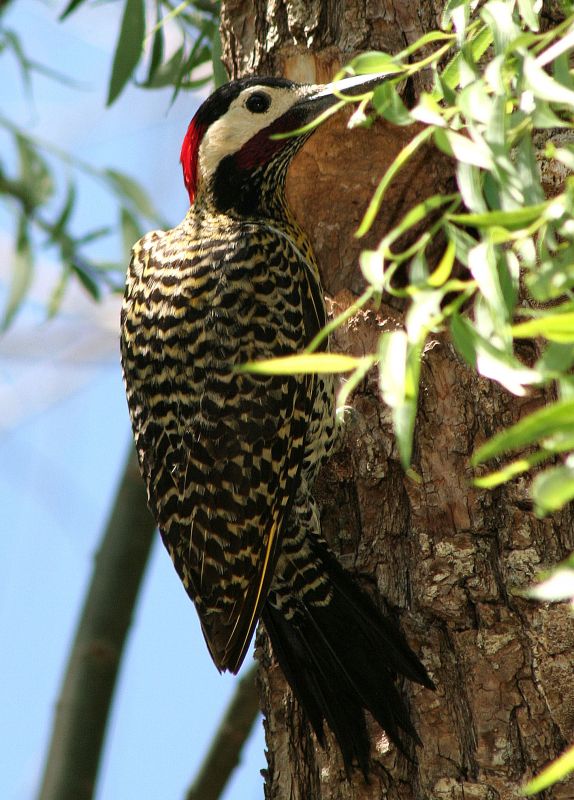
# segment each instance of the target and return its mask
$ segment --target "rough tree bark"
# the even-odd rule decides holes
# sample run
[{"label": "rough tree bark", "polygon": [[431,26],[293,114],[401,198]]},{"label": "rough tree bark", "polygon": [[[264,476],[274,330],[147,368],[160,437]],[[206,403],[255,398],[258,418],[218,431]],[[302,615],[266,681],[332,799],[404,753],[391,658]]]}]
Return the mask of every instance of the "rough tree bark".
[{"label": "rough tree bark", "polygon": [[[420,485],[406,478],[399,464],[388,415],[378,395],[376,374],[370,375],[356,393],[340,451],[323,471],[317,492],[322,503],[324,532],[348,568],[360,575],[365,587],[397,614],[413,648],[421,655],[438,688],[435,693],[410,685],[403,687],[424,745],[411,762],[386,747],[382,732],[371,719],[374,752],[373,777],[367,786],[359,773],[349,784],[333,741],[325,753],[311,735],[261,634],[261,685],[268,745],[267,800],[364,800],[384,797],[399,800],[506,800],[520,796],[519,786],[574,738],[574,688],[571,681],[574,628],[566,606],[529,603],[517,594],[543,566],[554,564],[574,548],[572,508],[551,519],[539,520],[533,515],[525,481],[517,481],[492,493],[472,489],[469,456],[482,441],[546,400],[542,395],[518,400],[472,373],[457,356],[447,335],[436,336],[424,355],[421,398],[415,436],[414,466],[423,479]],[[373,243],[420,197],[453,186],[449,162],[428,149],[400,177],[388,199],[377,231],[359,243],[351,237],[383,169],[414,131],[378,123],[370,130],[345,131],[345,120],[335,118],[314,137],[292,166],[289,187],[290,202],[314,242],[326,289],[337,308],[345,307],[362,285],[356,254]],[[374,49],[396,52],[437,25],[442,2],[407,0],[223,0],[222,19],[224,61],[231,75],[281,74],[299,81],[321,82],[330,79],[339,66],[358,52]],[[379,312],[365,311],[337,333],[332,348],[359,354],[371,351],[381,330],[401,324],[400,310],[383,306]],[[574,799],[574,779],[542,795],[547,798]],[[421,87],[406,87],[413,95]]]}]

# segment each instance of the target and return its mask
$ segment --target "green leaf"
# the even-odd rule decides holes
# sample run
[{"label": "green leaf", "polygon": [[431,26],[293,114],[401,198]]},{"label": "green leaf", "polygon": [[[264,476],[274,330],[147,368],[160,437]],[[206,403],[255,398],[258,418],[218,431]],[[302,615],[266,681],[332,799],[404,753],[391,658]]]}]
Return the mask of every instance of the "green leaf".
[{"label": "green leaf", "polygon": [[216,88],[225,84],[228,80],[228,76],[222,61],[221,35],[218,27],[216,29],[213,35],[211,46],[212,62],[213,76],[214,84]]},{"label": "green leaf", "polygon": [[477,357],[477,370],[482,376],[498,382],[510,392],[518,396],[524,396],[527,392],[526,387],[540,382],[542,376],[536,371],[525,367],[511,354],[488,345],[483,339]]},{"label": "green leaf", "polygon": [[531,30],[537,32],[539,29],[538,11],[542,4],[536,0],[518,0],[518,6],[519,12],[526,26]]},{"label": "green leaf", "polygon": [[400,330],[384,333],[379,339],[379,382],[383,399],[391,409],[394,430],[401,460],[404,470],[410,466],[414,428],[418,398],[421,348],[416,344],[409,343],[405,332]]},{"label": "green leaf", "polygon": [[521,32],[513,19],[511,4],[502,0],[490,0],[483,8],[481,12],[481,16],[491,30],[493,35],[495,53],[498,55],[504,55]]},{"label": "green leaf", "polygon": [[515,164],[524,205],[533,206],[541,203],[545,200],[544,192],[540,183],[539,168],[531,136],[524,136],[519,142],[515,152],[516,156],[515,160]]},{"label": "green leaf", "polygon": [[457,31],[462,34],[468,24],[470,13],[470,5],[468,0],[447,0],[442,13],[440,27],[446,29],[452,20]]},{"label": "green leaf", "polygon": [[458,161],[473,165],[488,170],[492,169],[493,165],[492,153],[485,143],[480,145],[471,139],[467,137],[450,130],[444,130],[441,128],[435,128],[433,132],[436,145],[441,150]]},{"label": "green leaf", "polygon": [[498,226],[512,230],[519,230],[538,220],[547,209],[548,203],[540,203],[534,205],[516,209],[510,211],[498,210],[480,213],[462,214],[450,214],[448,220],[471,227],[485,228]]},{"label": "green leaf", "polygon": [[70,268],[83,286],[94,300],[99,301],[101,297],[101,291],[98,282],[93,274],[94,270],[88,263],[81,263],[79,260],[74,262],[70,263]]},{"label": "green leaf", "polygon": [[535,511],[540,516],[555,512],[574,499],[574,467],[566,465],[552,468],[536,476],[532,485],[532,495],[535,505]]},{"label": "green leaf", "polygon": [[447,246],[439,263],[427,280],[428,285],[432,287],[441,287],[447,281],[451,274],[455,259],[456,251],[456,247],[453,241],[449,239]]},{"label": "green leaf", "polygon": [[111,105],[117,98],[132,75],[142,55],[145,32],[145,11],[144,0],[126,0],[124,10],[119,37],[115,52],[108,92],[107,105]]},{"label": "green leaf", "polygon": [[168,61],[159,65],[154,72],[153,77],[148,76],[145,86],[152,89],[163,88],[167,86],[172,86],[176,84],[178,76],[181,72],[181,68],[185,53],[184,47],[182,44],[173,54]]},{"label": "green leaf", "polygon": [[547,767],[535,778],[524,787],[524,793],[528,796],[538,793],[551,786],[564,778],[574,770],[574,746],[573,746]]},{"label": "green leaf", "polygon": [[574,599],[574,561],[571,555],[571,557],[551,571],[544,580],[525,592],[526,596],[545,602],[558,602],[571,599]]},{"label": "green leaf", "polygon": [[456,314],[451,317],[450,327],[451,335],[456,348],[465,360],[471,367],[476,368],[477,352],[477,342],[478,338],[475,330],[468,320]]},{"label": "green leaf", "polygon": [[454,38],[452,34],[436,31],[430,31],[414,41],[414,42],[392,57],[395,62],[403,61],[419,50],[426,47],[430,44],[440,41],[444,42],[445,41],[453,40]]},{"label": "green leaf", "polygon": [[465,204],[472,212],[479,213],[487,213],[487,206],[483,194],[482,187],[481,172],[477,167],[463,162],[458,162],[456,171],[458,186]]},{"label": "green leaf", "polygon": [[120,222],[122,234],[122,239],[125,264],[129,263],[131,256],[131,251],[134,243],[140,239],[142,235],[141,230],[134,215],[127,209],[122,206],[120,214]]},{"label": "green leaf", "polygon": [[420,289],[413,293],[411,304],[407,312],[405,321],[409,342],[415,344],[423,344],[429,332],[434,329],[441,320],[440,307],[443,297],[443,293],[439,291]]},{"label": "green leaf", "polygon": [[450,241],[454,242],[456,249],[456,257],[464,266],[468,266],[468,257],[470,252],[477,242],[468,232],[454,225],[447,221],[444,227],[446,233]]},{"label": "green leaf", "polygon": [[48,164],[41,156],[36,145],[25,136],[19,133],[15,136],[20,164],[20,181],[23,185],[22,190],[23,197],[27,210],[40,206],[47,202],[54,193],[54,182]]},{"label": "green leaf", "polygon": [[566,344],[550,342],[539,360],[537,366],[541,371],[560,372],[569,371],[574,363],[574,344]]},{"label": "green leaf", "polygon": [[544,314],[539,318],[526,321],[513,326],[511,331],[516,338],[532,338],[541,336],[551,341],[562,343],[574,342],[574,312],[568,312],[570,313]]},{"label": "green leaf", "polygon": [[[465,59],[460,51],[451,60],[447,65],[440,76],[439,79],[445,99],[452,105],[456,105],[456,94],[449,100],[449,91],[454,89],[460,84]],[[483,26],[471,40],[468,50],[470,51],[466,59],[474,63],[478,61],[490,46],[492,43],[492,34],[488,27]]]},{"label": "green leaf", "polygon": [[541,67],[536,62],[534,58],[530,57],[526,57],[523,64],[523,68],[525,84],[532,92],[535,96],[544,100],[567,106],[571,109],[574,109],[574,92],[555,80]]},{"label": "green leaf", "polygon": [[439,127],[445,127],[447,123],[444,118],[441,107],[431,94],[424,92],[421,96],[418,104],[412,109],[410,113],[413,118],[428,125],[433,125]]},{"label": "green leaf", "polygon": [[397,63],[394,57],[387,53],[376,51],[370,51],[361,54],[353,59],[349,65],[355,74],[386,73],[403,72],[403,67]]},{"label": "green leaf", "polygon": [[458,97],[458,106],[467,119],[472,120],[486,124],[490,121],[493,110],[493,101],[488,91],[484,80],[480,79],[474,81],[462,89]]},{"label": "green leaf", "polygon": [[[390,250],[395,241],[412,228],[417,225],[430,214],[447,204],[452,204],[457,201],[457,195],[446,195],[436,194],[429,197],[416,205],[407,212],[398,224],[394,226],[390,232],[381,240],[379,247],[384,256],[391,257]],[[414,245],[403,252],[402,256],[406,255],[409,257],[420,248],[416,242]]]},{"label": "green leaf", "polygon": [[49,241],[53,243],[59,240],[64,232],[74,208],[76,197],[76,188],[74,184],[70,182],[68,185],[65,201],[59,216],[58,217],[51,227],[49,238]]},{"label": "green leaf", "polygon": [[59,18],[61,22],[62,21],[80,6],[86,0],[71,0],[62,13]]},{"label": "green leaf", "polygon": [[157,17],[155,29],[153,35],[153,40],[147,78],[145,85],[150,86],[157,71],[163,60],[164,50],[164,28],[162,22],[161,11],[158,3],[157,10]]},{"label": "green leaf", "polygon": [[379,357],[380,361],[379,376],[381,390],[384,402],[392,408],[398,407],[404,403],[406,395],[406,362],[408,342],[406,333],[400,330],[383,333],[379,341]]},{"label": "green leaf", "polygon": [[68,286],[71,273],[69,266],[65,265],[61,272],[60,277],[49,298],[47,308],[47,315],[50,320],[52,318],[58,313],[65,294],[65,292]]},{"label": "green leaf", "polygon": [[395,86],[389,82],[384,82],[377,87],[373,94],[372,103],[378,114],[393,124],[404,126],[411,124],[413,119],[410,113],[404,104]]},{"label": "green leaf", "polygon": [[378,250],[365,250],[361,252],[359,260],[361,270],[365,278],[369,284],[379,290],[382,290],[384,282],[384,259],[382,253]]},{"label": "green leaf", "polygon": [[532,467],[537,465],[550,456],[543,451],[538,451],[526,457],[515,460],[499,470],[477,478],[473,480],[474,485],[480,488],[491,489],[511,480],[523,473],[529,471]]},{"label": "green leaf", "polygon": [[6,305],[1,326],[2,330],[6,330],[13,320],[19,309],[30,286],[33,274],[33,255],[26,215],[22,213],[19,217],[16,238],[16,249],[10,287]]},{"label": "green leaf", "polygon": [[131,177],[111,168],[104,171],[104,175],[112,189],[123,200],[127,200],[131,202],[136,210],[146,218],[157,220],[158,215],[147,194],[140,184]]},{"label": "green leaf", "polygon": [[503,324],[509,317],[508,310],[501,284],[495,249],[491,242],[484,240],[477,245],[469,252],[469,268],[483,296],[491,308],[492,312]]},{"label": "green leaf", "polygon": [[361,358],[335,353],[314,353],[312,354],[299,354],[251,362],[237,367],[237,372],[247,372],[256,374],[275,375],[324,374],[346,372],[363,367],[366,359],[373,363],[375,358],[369,356]]},{"label": "green leaf", "polygon": [[509,451],[525,447],[563,430],[571,428],[574,417],[574,399],[558,402],[532,413],[508,429],[502,431],[487,442],[476,451],[472,457],[471,464],[476,465]]}]

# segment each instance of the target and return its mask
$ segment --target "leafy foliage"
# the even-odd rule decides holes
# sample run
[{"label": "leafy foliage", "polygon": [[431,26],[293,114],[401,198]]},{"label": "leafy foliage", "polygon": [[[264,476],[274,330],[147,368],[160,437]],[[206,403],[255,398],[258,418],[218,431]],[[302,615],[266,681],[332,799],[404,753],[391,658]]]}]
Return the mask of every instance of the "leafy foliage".
[{"label": "leafy foliage", "polygon": [[[476,481],[481,486],[494,486],[546,460],[561,460],[535,479],[532,494],[539,515],[558,509],[574,497],[574,380],[570,372],[574,359],[574,179],[567,174],[574,166],[574,136],[560,143],[551,138],[556,130],[571,131],[574,108],[574,79],[567,59],[574,46],[574,14],[550,31],[540,32],[536,3],[526,0],[488,0],[474,17],[475,1],[451,0],[445,6],[442,31],[432,31],[395,56],[371,51],[356,58],[340,74],[379,74],[381,85],[364,95],[349,124],[370,125],[378,115],[399,126],[411,125],[417,131],[392,163],[378,185],[356,235],[360,237],[369,231],[394,178],[420,148],[431,143],[453,159],[458,191],[449,195],[435,194],[409,210],[374,250],[363,251],[360,263],[368,288],[352,309],[386,293],[403,299],[407,305],[405,330],[384,333],[369,363],[379,363],[381,394],[391,409],[403,467],[410,467],[421,355],[430,335],[447,328],[461,356],[484,377],[498,382],[514,395],[524,396],[534,387],[554,386],[558,400],[488,442],[472,458],[475,466],[529,446],[533,452]],[[429,67],[433,75],[433,90],[422,94],[414,108],[407,109],[399,93],[405,79]],[[546,198],[539,165],[557,164],[566,174],[560,193]],[[533,338],[539,340],[540,354],[534,364],[525,364],[518,355],[517,342]],[[434,269],[429,266],[428,248],[441,236],[445,243],[442,257]],[[325,368],[319,353],[314,359],[305,358],[304,369]],[[399,244],[405,233],[417,232],[414,243],[401,250]],[[397,271],[409,273],[408,286],[396,286]],[[541,134],[545,144],[537,153],[533,135]],[[355,369],[364,370],[363,358]],[[342,103],[358,99],[341,97]]]},{"label": "leafy foliage", "polygon": [[[430,335],[447,329],[462,358],[481,375],[520,397],[538,387],[552,387],[557,399],[486,442],[472,457],[475,467],[510,455],[509,463],[476,479],[476,485],[490,489],[547,461],[552,463],[532,480],[531,492],[537,514],[555,513],[574,498],[574,178],[569,174],[574,168],[574,78],[569,59],[574,46],[574,14],[552,29],[541,32],[538,13],[541,4],[532,0],[492,0],[480,5],[474,0],[447,0],[443,17],[443,30],[431,32],[396,55],[371,51],[354,59],[340,74],[379,74],[381,85],[364,95],[349,124],[369,126],[377,115],[397,125],[417,127],[411,140],[394,159],[378,186],[356,234],[360,238],[370,230],[393,180],[417,151],[431,143],[452,159],[458,191],[450,195],[435,194],[409,210],[374,250],[363,251],[359,264],[369,288],[353,305],[352,312],[383,293],[402,298],[407,307],[404,329],[381,334],[377,353],[339,364],[324,354],[312,354],[320,335],[304,355],[272,368],[294,371],[353,371],[339,398],[340,406],[372,365],[378,363],[381,394],[390,409],[402,464],[409,473],[418,396],[421,358]],[[554,571],[531,595],[547,600],[574,599],[574,560]],[[524,789],[530,794],[540,791],[574,770],[574,750],[570,750]],[[421,95],[413,109],[406,108],[399,90],[407,78],[430,67],[434,89]],[[543,168],[563,171],[563,184],[555,196],[546,197],[541,174]],[[538,356],[533,364],[523,363],[518,345],[524,338],[537,340]],[[442,257],[434,268],[430,268],[429,247],[438,240],[445,242]],[[400,250],[401,237],[410,233],[415,242]],[[408,275],[408,285],[397,285],[397,271]],[[346,312],[327,326],[332,330],[350,315]],[[341,97],[341,104],[358,99]]]},{"label": "leafy foliage", "polygon": [[[382,334],[374,361],[378,362],[382,397],[390,407],[403,467],[409,468],[418,395],[420,362],[428,337],[447,328],[459,353],[481,376],[497,382],[516,397],[528,394],[533,388],[552,387],[557,399],[486,442],[472,457],[475,467],[510,455],[508,463],[475,480],[478,486],[493,487],[548,461],[550,465],[532,480],[531,492],[536,512],[541,516],[559,510],[574,497],[574,178],[570,174],[574,167],[574,81],[569,58],[574,46],[574,14],[551,30],[541,31],[537,12],[541,4],[530,0],[489,0],[473,15],[479,3],[468,0],[449,0],[445,7],[442,31],[432,32],[394,57],[384,53],[366,53],[353,60],[343,73],[379,73],[387,79],[363,100],[350,122],[369,125],[376,115],[400,126],[419,124],[416,134],[395,159],[380,182],[357,233],[361,237],[370,229],[391,182],[416,151],[430,142],[453,160],[458,192],[450,196],[434,195],[411,209],[375,250],[362,252],[361,267],[369,287],[363,297],[387,293],[403,298],[407,306],[405,329]],[[531,595],[546,600],[574,599],[574,563],[572,559],[552,572]],[[404,79],[429,66],[433,73],[433,90],[422,94],[414,108],[406,109],[398,90]],[[574,770],[574,749],[570,749],[524,789],[527,794],[539,792]],[[554,196],[546,197],[541,176],[544,168],[563,172],[563,184]],[[534,363],[523,363],[518,346],[523,339],[536,339],[538,355]],[[445,242],[442,258],[434,269],[429,268],[428,248],[439,234]],[[405,250],[396,247],[402,236],[417,226],[417,239]],[[408,271],[408,286],[399,288],[394,280],[397,270]],[[369,100],[374,110],[367,116]]]},{"label": "leafy foliage", "polygon": [[[56,314],[70,279],[78,279],[89,294],[98,299],[104,291],[117,290],[123,286],[126,261],[132,244],[149,225],[166,227],[139,183],[129,176],[114,170],[98,170],[50,144],[36,139],[0,114],[0,126],[12,139],[18,158],[18,169],[12,173],[0,162],[0,197],[7,202],[15,221],[15,261],[6,304],[0,319],[0,329],[8,327],[21,307],[33,278],[35,260],[39,249],[54,249],[62,266],[60,279],[47,303],[48,315]],[[108,105],[118,99],[131,79],[142,89],[173,87],[172,99],[182,90],[194,89],[212,80],[214,68],[219,82],[224,79],[218,33],[219,3],[208,0],[185,2],[174,8],[170,2],[155,2],[152,9],[141,0],[125,0],[108,89]],[[103,185],[118,203],[118,218],[103,227],[78,233],[72,223],[78,200],[78,173],[86,174]],[[63,74],[28,57],[17,34],[4,25],[3,7],[0,11],[0,56],[16,59],[26,91],[31,92],[34,75],[39,74],[78,89],[78,84]],[[120,227],[125,250],[114,264],[97,261],[85,255],[89,244],[112,233]],[[61,15],[62,20],[88,4],[87,0],[71,0]],[[170,41],[180,41],[173,53],[167,46],[168,33]],[[142,77],[136,78],[139,69]]]}]

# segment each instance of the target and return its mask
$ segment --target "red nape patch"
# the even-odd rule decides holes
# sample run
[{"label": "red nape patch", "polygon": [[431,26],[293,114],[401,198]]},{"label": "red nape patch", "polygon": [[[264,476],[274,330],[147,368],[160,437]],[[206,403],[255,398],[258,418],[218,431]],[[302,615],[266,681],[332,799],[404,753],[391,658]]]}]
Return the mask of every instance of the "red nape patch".
[{"label": "red nape patch", "polygon": [[198,158],[199,146],[205,132],[206,126],[198,123],[194,117],[189,126],[185,137],[183,141],[180,156],[180,161],[182,165],[185,186],[189,194],[190,204],[193,204],[196,194],[198,173]]}]

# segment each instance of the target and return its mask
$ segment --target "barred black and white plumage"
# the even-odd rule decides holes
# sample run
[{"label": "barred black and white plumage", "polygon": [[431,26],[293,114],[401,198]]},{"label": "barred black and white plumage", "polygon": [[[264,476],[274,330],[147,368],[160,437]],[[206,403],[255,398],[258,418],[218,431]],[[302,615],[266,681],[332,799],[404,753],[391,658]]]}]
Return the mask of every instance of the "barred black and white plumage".
[{"label": "barred black and white plumage", "polygon": [[192,205],[184,220],[172,230],[150,232],[134,246],[122,313],[122,364],[137,450],[151,508],[179,576],[196,607],[212,658],[220,670],[238,671],[261,616],[278,659],[321,742],[325,719],[339,741],[347,770],[356,762],[367,772],[369,748],[363,710],[368,709],[401,747],[400,729],[418,739],[392,678],[398,672],[429,687],[433,684],[397,628],[386,619],[343,570],[323,540],[312,488],[319,468],[330,452],[335,434],[333,381],[328,375],[261,376],[235,370],[248,361],[301,352],[325,323],[326,313],[317,265],[307,236],[291,216],[284,199],[284,178],[290,160],[309,135],[278,139],[271,134],[289,132],[312,120],[335,101],[329,87],[299,86],[283,79],[253,78],[226,84],[204,103],[192,121],[182,148],[184,176]]}]

